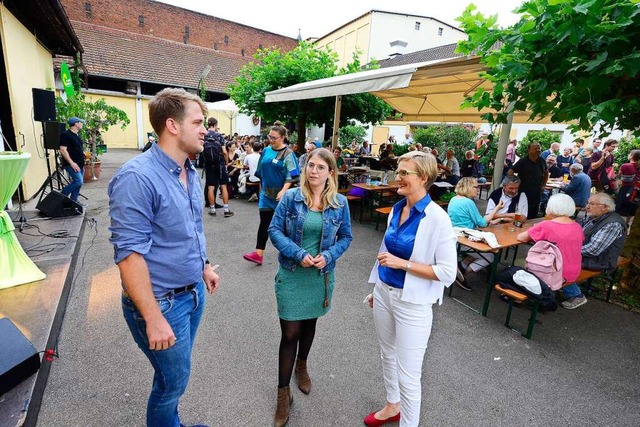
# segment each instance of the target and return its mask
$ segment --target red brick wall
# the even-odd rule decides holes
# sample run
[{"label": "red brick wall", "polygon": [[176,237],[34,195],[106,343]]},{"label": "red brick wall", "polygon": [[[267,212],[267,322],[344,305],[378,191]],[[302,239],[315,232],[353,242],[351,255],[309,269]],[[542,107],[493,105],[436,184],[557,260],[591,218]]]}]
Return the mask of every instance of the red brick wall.
[{"label": "red brick wall", "polygon": [[[211,16],[150,0],[60,0],[71,21],[79,21],[180,42],[184,42],[185,26],[189,26],[188,44],[212,49],[216,43],[218,50],[240,54],[244,48],[246,57],[253,55],[260,45],[264,47],[278,47],[284,50],[291,50],[298,44],[295,39],[275,34]],[[91,16],[87,16],[86,4],[91,4]],[[144,25],[139,25],[139,15],[144,16]],[[228,45],[223,41],[228,36]]]}]

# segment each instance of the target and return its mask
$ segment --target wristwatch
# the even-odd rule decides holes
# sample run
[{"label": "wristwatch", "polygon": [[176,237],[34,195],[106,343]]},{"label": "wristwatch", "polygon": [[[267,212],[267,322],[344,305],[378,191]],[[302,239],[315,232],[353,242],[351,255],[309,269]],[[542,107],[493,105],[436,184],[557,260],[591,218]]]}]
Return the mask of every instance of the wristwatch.
[{"label": "wristwatch", "polygon": [[405,270],[408,271],[410,270],[412,266],[412,262],[410,261],[408,261],[405,267]]}]

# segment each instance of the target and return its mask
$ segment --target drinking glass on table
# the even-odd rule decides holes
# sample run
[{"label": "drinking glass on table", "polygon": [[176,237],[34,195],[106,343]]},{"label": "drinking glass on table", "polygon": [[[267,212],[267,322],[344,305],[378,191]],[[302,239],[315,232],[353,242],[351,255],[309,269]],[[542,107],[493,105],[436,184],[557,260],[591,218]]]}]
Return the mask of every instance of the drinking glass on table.
[{"label": "drinking glass on table", "polygon": [[517,227],[522,227],[525,221],[526,221],[526,217],[524,215],[517,213],[516,213],[514,217],[514,225]]}]

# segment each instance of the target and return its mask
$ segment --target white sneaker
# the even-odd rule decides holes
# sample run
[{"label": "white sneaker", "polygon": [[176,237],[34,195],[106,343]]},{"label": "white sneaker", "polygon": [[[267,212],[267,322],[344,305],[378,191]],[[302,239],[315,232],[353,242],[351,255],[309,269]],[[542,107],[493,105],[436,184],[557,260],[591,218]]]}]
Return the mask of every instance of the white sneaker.
[{"label": "white sneaker", "polygon": [[561,306],[566,309],[575,309],[587,303],[587,299],[583,294],[582,296],[578,296],[567,300],[562,302]]},{"label": "white sneaker", "polygon": [[256,202],[258,198],[256,193],[253,193],[248,200],[248,202]]},{"label": "white sneaker", "polygon": [[215,216],[216,215],[216,211],[215,207],[210,207],[209,211],[209,215]]}]

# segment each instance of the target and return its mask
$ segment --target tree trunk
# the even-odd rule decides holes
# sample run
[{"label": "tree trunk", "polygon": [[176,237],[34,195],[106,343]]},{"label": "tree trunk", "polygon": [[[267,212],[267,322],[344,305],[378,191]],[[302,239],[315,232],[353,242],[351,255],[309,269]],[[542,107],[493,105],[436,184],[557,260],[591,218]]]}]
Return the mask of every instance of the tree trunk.
[{"label": "tree trunk", "polygon": [[297,141],[298,153],[305,153],[306,151],[305,147],[306,135],[306,118],[303,116],[299,116],[296,123],[297,129],[298,139]]},{"label": "tree trunk", "polygon": [[621,285],[626,292],[636,292],[640,291],[640,286],[638,278],[640,275],[640,209],[638,209],[635,216],[628,236],[621,254],[627,258],[631,259],[631,263],[624,273]]}]

